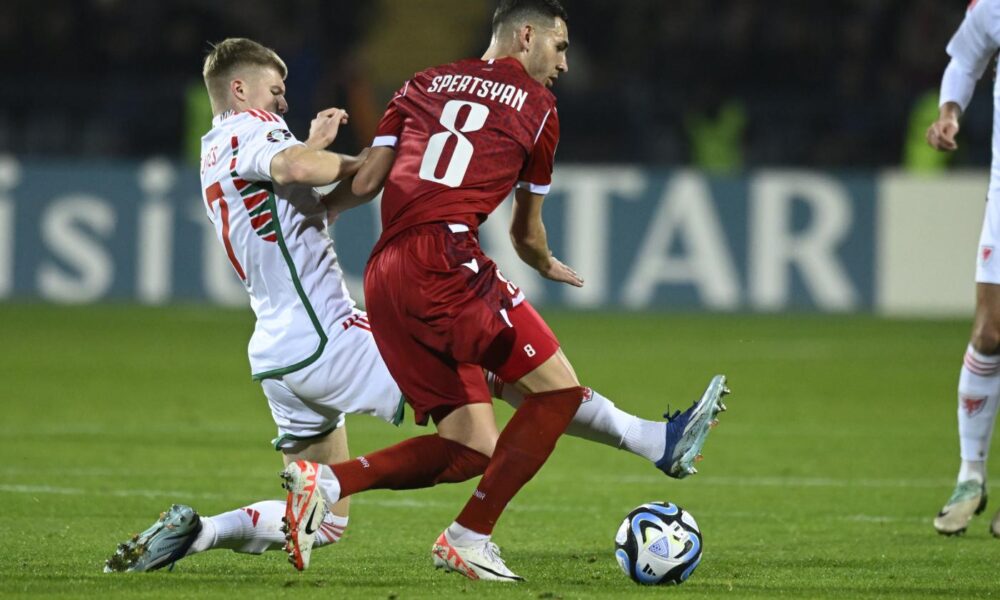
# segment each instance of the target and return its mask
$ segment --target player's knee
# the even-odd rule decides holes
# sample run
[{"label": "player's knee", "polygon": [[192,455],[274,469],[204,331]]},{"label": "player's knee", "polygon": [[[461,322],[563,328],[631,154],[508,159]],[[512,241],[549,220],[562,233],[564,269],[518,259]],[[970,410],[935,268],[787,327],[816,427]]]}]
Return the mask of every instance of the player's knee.
[{"label": "player's knee", "polygon": [[487,457],[492,457],[495,449],[499,434],[495,429],[491,431],[484,429],[475,434],[467,437],[459,442],[463,445]]},{"label": "player's knee", "polygon": [[1000,354],[1000,328],[995,323],[989,322],[978,322],[975,326],[971,338],[971,344],[978,353],[985,355],[991,355]]}]

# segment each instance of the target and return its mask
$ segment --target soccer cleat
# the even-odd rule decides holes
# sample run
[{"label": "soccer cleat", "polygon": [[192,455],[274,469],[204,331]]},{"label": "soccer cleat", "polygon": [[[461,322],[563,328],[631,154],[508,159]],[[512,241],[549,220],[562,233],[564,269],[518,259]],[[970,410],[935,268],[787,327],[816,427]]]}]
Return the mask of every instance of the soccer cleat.
[{"label": "soccer cleat", "polygon": [[326,513],[326,505],[317,487],[318,467],[316,463],[300,460],[290,464],[279,474],[283,481],[282,485],[288,492],[282,530],[285,534],[286,542],[284,549],[288,554],[289,561],[299,572],[309,567],[311,551],[314,544],[316,534],[319,530]]},{"label": "soccer cleat", "polygon": [[500,555],[499,547],[488,539],[470,546],[457,546],[451,542],[446,529],[438,538],[432,548],[432,557],[435,568],[442,568],[449,572],[457,572],[472,580],[511,581],[523,581],[525,580],[508,569]]},{"label": "soccer cleat", "polygon": [[938,533],[945,535],[958,535],[964,533],[972,517],[983,512],[987,504],[987,493],[985,484],[975,480],[967,480],[958,483],[951,497],[935,518],[933,524]]},{"label": "soccer cleat", "polygon": [[105,563],[104,572],[139,572],[156,570],[169,565],[184,557],[202,529],[200,517],[194,509],[188,506],[175,504],[167,511],[163,512],[155,523],[142,533],[134,535],[130,540],[119,545],[116,551]]},{"label": "soccer cleat", "polygon": [[672,416],[668,412],[663,415],[667,418],[666,429],[666,443],[664,456],[654,464],[668,476],[679,479],[697,473],[694,463],[702,459],[701,451],[709,432],[718,422],[717,415],[727,409],[721,398],[730,393],[725,375],[715,375],[700,399],[684,412],[676,411]]}]

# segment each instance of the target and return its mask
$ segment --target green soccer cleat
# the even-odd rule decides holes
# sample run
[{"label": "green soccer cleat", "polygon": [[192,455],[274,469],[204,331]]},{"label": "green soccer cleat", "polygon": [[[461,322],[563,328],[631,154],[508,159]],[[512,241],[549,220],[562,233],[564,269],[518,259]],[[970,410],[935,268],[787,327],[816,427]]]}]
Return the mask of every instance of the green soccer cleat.
[{"label": "green soccer cleat", "polygon": [[144,532],[134,535],[130,540],[119,545],[116,551],[105,563],[104,572],[139,572],[156,570],[172,564],[184,557],[202,528],[200,517],[194,509],[188,506],[175,504],[165,512],[161,513],[160,518]]},{"label": "green soccer cleat", "polygon": [[981,483],[975,480],[966,480],[957,484],[951,497],[938,514],[934,520],[934,527],[941,535],[959,535],[965,532],[972,517],[983,512],[987,504],[987,493],[985,482]]}]

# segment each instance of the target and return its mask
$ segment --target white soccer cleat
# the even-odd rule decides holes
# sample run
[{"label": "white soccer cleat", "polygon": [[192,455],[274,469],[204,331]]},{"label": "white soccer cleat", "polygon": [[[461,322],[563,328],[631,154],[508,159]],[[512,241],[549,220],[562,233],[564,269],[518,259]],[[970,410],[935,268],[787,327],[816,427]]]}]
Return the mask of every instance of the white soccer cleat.
[{"label": "white soccer cleat", "polygon": [[[975,480],[969,480],[958,483],[951,497],[935,518],[933,523],[936,530],[943,535],[958,535],[964,533],[972,517],[981,513],[985,509],[987,502],[986,484]],[[996,517],[993,525],[997,525]]]},{"label": "white soccer cleat", "polygon": [[470,546],[457,546],[453,544],[446,529],[439,537],[432,548],[432,557],[435,568],[439,568],[460,573],[471,580],[512,581],[522,581],[525,580],[508,569],[500,556],[499,548],[488,539]]},{"label": "white soccer cleat", "polygon": [[288,554],[289,561],[299,572],[309,567],[311,551],[314,544],[316,534],[322,525],[326,512],[326,505],[317,487],[318,467],[316,463],[301,460],[290,464],[279,474],[283,481],[282,485],[288,492],[285,515],[282,519],[284,524],[282,528],[286,539],[285,549]]}]

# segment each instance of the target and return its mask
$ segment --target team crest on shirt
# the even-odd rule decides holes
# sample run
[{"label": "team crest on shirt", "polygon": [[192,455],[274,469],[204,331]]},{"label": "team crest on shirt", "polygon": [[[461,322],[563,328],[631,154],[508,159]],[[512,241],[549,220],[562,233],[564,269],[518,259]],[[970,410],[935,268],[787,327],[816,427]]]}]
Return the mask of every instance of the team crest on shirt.
[{"label": "team crest on shirt", "polygon": [[985,265],[988,263],[992,256],[994,252],[994,246],[983,245],[980,250],[981,264]]},{"label": "team crest on shirt", "polygon": [[977,414],[982,411],[986,403],[987,397],[973,397],[961,396],[961,405],[969,417],[975,416]]},{"label": "team crest on shirt", "polygon": [[290,131],[286,129],[275,129],[267,133],[266,137],[267,141],[274,143],[290,140],[293,137]]}]

